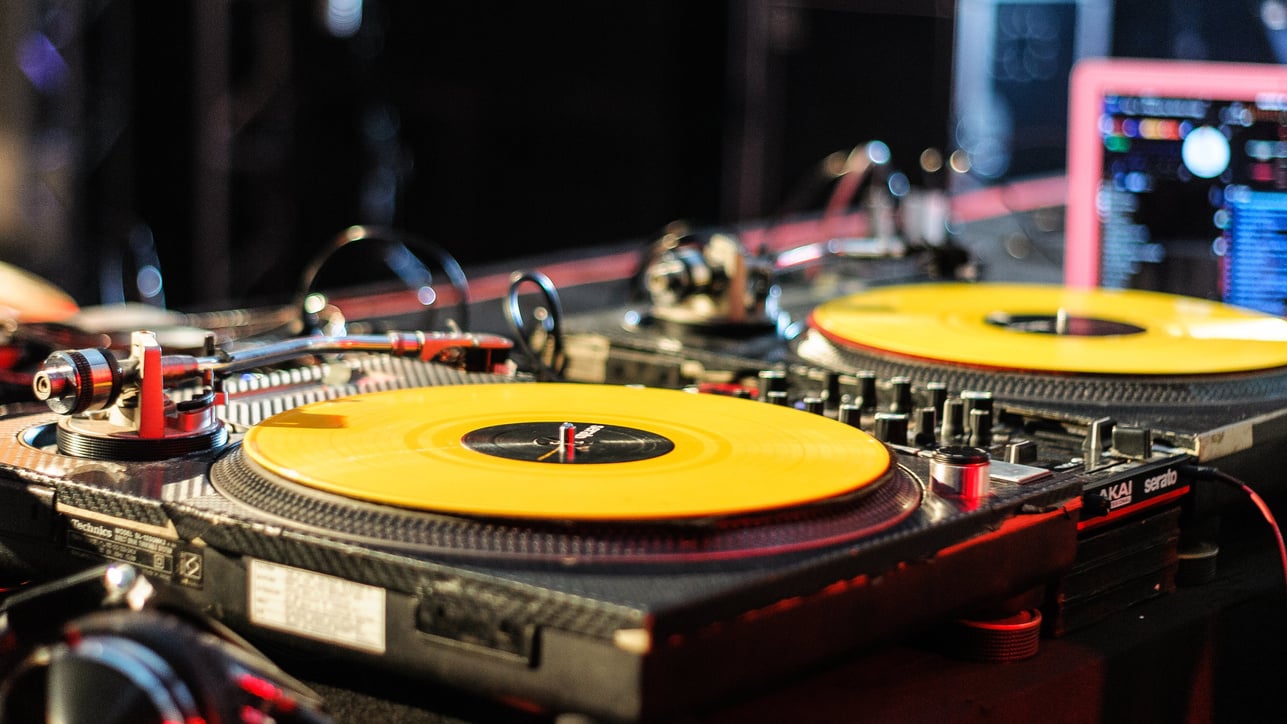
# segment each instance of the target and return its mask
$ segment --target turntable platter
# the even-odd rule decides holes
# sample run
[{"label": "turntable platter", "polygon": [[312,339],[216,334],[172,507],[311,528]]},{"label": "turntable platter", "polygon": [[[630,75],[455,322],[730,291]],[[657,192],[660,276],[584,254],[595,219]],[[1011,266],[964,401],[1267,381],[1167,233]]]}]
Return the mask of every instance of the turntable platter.
[{"label": "turntable platter", "polygon": [[1078,289],[1045,285],[956,283],[881,287],[821,304],[811,314],[810,326],[839,347],[978,368],[1092,375],[1203,375],[1275,369],[1287,366],[1287,320],[1206,300],[1139,290]]},{"label": "turntable platter", "polygon": [[242,445],[245,456],[271,473],[311,488],[364,501],[443,513],[495,517],[588,520],[689,519],[770,511],[875,489],[892,467],[891,454],[883,444],[859,430],[821,416],[742,399],[669,390],[573,384],[467,385],[390,391],[309,404],[274,416],[249,431]]}]

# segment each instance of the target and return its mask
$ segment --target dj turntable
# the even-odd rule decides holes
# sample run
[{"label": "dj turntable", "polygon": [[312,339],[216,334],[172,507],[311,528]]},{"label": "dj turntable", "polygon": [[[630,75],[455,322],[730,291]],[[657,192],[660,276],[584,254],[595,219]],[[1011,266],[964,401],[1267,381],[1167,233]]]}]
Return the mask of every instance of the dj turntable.
[{"label": "dj turntable", "polygon": [[[105,563],[123,563],[181,601],[184,609],[236,632],[283,660],[311,657],[353,670],[442,685],[527,710],[618,720],[650,720],[700,710],[846,652],[950,620],[1024,620],[1020,638],[989,639],[977,656],[1030,657],[1040,633],[1060,635],[1174,587],[1189,463],[1268,453],[1287,409],[1287,321],[1170,295],[975,283],[868,284],[839,293],[825,273],[785,292],[776,285],[782,270],[724,238],[695,247],[673,238],[643,260],[653,303],[641,313],[619,307],[547,322],[540,330],[566,345],[459,332],[293,337],[174,354],[145,331],[129,336],[129,349],[57,349],[31,377],[39,403],[15,402],[0,415],[0,568],[8,580],[46,580]],[[517,274],[514,286],[546,277]]]},{"label": "dj turntable", "polygon": [[[856,428],[828,417],[736,397],[658,389],[520,382],[492,372],[456,371],[416,361],[394,375],[379,370],[391,360],[365,352],[338,362],[357,389],[336,386],[333,371],[312,364],[271,373],[243,397],[270,416],[193,417],[206,391],[161,403],[174,408],[159,436],[144,433],[150,369],[168,369],[166,391],[213,374],[281,360],[281,349],[230,360],[170,357],[157,364],[142,343],[114,372],[95,350],[59,352],[37,376],[36,386],[56,411],[12,410],[0,423],[7,564],[14,571],[75,570],[88,558],[123,561],[181,590],[199,610],[251,637],[549,708],[619,719],[645,718],[690,707],[924,619],[1024,593],[1071,564],[1077,496],[1095,474],[1006,464],[989,476],[987,457],[952,448],[931,453],[887,445]],[[227,410],[244,409],[232,384],[218,389]],[[393,351],[427,346],[395,337]],[[491,340],[437,340],[474,348]],[[983,560],[1005,575],[980,575]],[[950,595],[928,595],[951,580]],[[899,602],[925,598],[915,612]]]},{"label": "dj turntable", "polygon": [[1268,451],[1287,436],[1287,376],[1283,372],[1287,324],[1280,318],[1194,298],[1135,290],[1071,289],[1056,285],[917,281],[913,284],[860,280],[856,291],[839,289],[820,273],[775,296],[783,307],[777,329],[767,333],[745,325],[730,333],[727,328],[680,328],[656,313],[615,310],[616,325],[602,313],[586,318],[571,337],[579,355],[569,374],[584,381],[621,382],[631,379],[674,386],[743,379],[769,368],[792,377],[807,391],[836,390],[836,381],[821,382],[826,375],[840,376],[848,392],[865,396],[871,406],[873,389],[854,375],[882,380],[882,399],[891,380],[903,379],[919,390],[928,385],[956,390],[987,389],[995,398],[994,422],[1008,416],[1058,421],[1083,436],[1099,420],[1105,435],[1115,426],[1145,429],[1158,442],[1193,455],[1196,459],[1263,473]]},{"label": "dj turntable", "polygon": [[884,288],[819,304],[796,349],[804,359],[839,369],[873,369],[882,374],[944,379],[953,387],[988,385],[1016,411],[1039,410],[1088,421],[1108,414],[1119,423],[1141,426],[1204,460],[1215,460],[1273,440],[1271,431],[1282,426],[1287,390],[1287,376],[1283,370],[1287,323],[1276,317],[1193,298],[1135,290],[1099,290],[1013,284],[953,285]]}]

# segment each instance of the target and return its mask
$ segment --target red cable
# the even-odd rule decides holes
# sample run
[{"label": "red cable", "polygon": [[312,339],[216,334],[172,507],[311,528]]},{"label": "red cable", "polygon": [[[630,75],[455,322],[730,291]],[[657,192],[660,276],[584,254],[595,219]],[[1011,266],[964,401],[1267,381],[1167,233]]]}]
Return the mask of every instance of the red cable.
[{"label": "red cable", "polygon": [[1235,477],[1214,468],[1202,467],[1195,470],[1200,474],[1208,476],[1239,488],[1246,493],[1268,523],[1275,537],[1285,581],[1287,579],[1287,550],[1281,530],[1276,520],[1264,499],[1247,484]]}]

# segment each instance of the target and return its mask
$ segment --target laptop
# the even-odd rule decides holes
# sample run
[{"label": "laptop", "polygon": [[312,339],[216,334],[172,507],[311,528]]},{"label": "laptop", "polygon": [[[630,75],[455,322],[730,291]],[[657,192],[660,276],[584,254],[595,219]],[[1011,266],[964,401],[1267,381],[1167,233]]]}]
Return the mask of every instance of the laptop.
[{"label": "laptop", "polygon": [[1064,279],[1069,286],[1148,289],[1210,299],[1282,316],[1287,314],[1287,66],[1186,61],[1097,58],[1078,61],[1071,74],[1068,137],[1068,189]]}]

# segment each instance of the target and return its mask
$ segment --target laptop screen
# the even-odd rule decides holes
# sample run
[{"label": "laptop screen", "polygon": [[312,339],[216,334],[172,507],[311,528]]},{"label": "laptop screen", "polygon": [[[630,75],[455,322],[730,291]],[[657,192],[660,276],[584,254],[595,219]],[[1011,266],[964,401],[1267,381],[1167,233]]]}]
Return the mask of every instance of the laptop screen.
[{"label": "laptop screen", "polygon": [[1287,315],[1287,66],[1245,64],[1099,59],[1080,62],[1072,73],[1069,122],[1068,195],[1065,278],[1069,285],[1146,289],[1217,300],[1278,315]]}]

